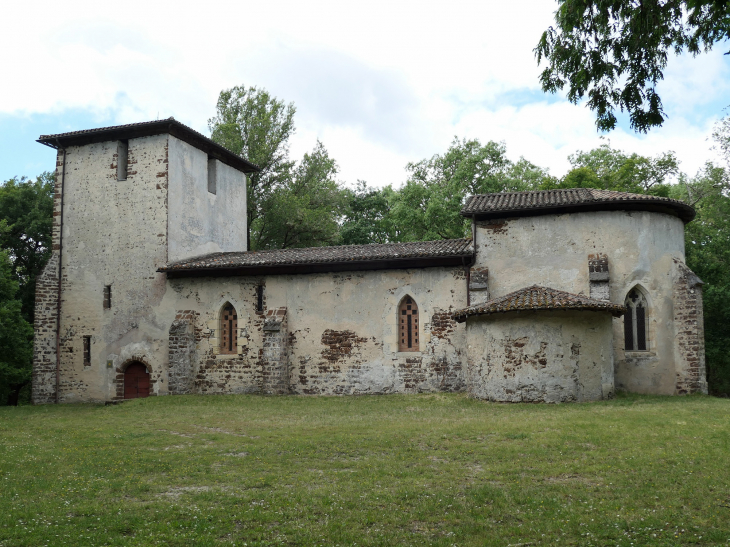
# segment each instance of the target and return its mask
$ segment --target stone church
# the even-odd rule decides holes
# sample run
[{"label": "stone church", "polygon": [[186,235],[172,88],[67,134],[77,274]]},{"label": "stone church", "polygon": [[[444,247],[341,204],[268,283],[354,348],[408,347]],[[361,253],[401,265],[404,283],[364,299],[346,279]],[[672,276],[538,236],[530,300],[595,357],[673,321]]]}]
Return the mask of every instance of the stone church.
[{"label": "stone church", "polygon": [[52,256],[37,284],[32,398],[35,403],[102,402],[155,395],[235,393],[338,395],[452,391],[492,401],[564,402],[610,399],[616,390],[661,394],[706,393],[701,282],[685,265],[684,226],[694,218],[694,210],[683,202],[666,198],[590,189],[573,189],[470,196],[461,213],[471,221],[472,233],[469,239],[256,251],[246,249],[246,176],[259,168],[172,118],[164,120],[41,136],[39,142],[58,150]]}]

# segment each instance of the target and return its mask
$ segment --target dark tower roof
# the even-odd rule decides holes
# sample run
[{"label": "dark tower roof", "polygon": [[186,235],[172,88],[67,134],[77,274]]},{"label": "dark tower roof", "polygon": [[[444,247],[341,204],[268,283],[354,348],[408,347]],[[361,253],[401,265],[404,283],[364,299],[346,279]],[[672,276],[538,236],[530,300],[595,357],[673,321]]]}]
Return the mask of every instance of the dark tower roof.
[{"label": "dark tower roof", "polygon": [[170,134],[191,145],[205,152],[210,156],[245,173],[260,171],[259,167],[234,153],[200,133],[170,117],[166,119],[123,125],[76,131],[51,135],[41,135],[37,141],[53,148],[63,148],[71,146],[79,146],[99,142],[130,139],[161,134]]}]

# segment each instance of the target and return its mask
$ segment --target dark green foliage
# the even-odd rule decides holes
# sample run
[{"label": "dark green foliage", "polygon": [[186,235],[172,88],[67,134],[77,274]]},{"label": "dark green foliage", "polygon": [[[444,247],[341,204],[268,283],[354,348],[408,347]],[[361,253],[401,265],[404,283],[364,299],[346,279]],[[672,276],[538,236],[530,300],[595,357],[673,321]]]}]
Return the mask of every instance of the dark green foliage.
[{"label": "dark green foliage", "polygon": [[506,157],[506,148],[504,144],[491,141],[484,145],[477,140],[455,139],[445,154],[415,163],[408,164],[409,180],[392,198],[391,215],[400,241],[410,241],[458,238],[467,236],[470,232],[470,221],[459,214],[468,196],[482,193],[531,190],[548,180],[552,180],[546,171],[522,158],[515,164]]},{"label": "dark green foliage", "polygon": [[397,236],[390,213],[392,199],[395,194],[391,186],[380,189],[370,187],[363,181],[359,181],[355,190],[346,190],[346,202],[344,218],[340,231],[340,243],[345,245],[377,243],[385,243],[397,241]]},{"label": "dark green foliage", "polygon": [[294,247],[310,247],[336,244],[338,237],[338,220],[345,201],[345,195],[335,179],[337,172],[336,162],[330,157],[321,142],[317,141],[315,148],[310,154],[305,154],[301,162],[293,169],[285,183],[275,187],[260,204],[261,215],[257,217],[252,227],[253,249],[278,249]]},{"label": "dark green foliage", "polygon": [[679,173],[678,162],[673,152],[663,153],[654,158],[642,156],[635,153],[630,155],[613,148],[608,144],[604,144],[587,152],[579,151],[568,157],[573,168],[559,181],[547,180],[540,189],[566,188],[591,188],[666,196],[668,192],[668,184],[671,178]]},{"label": "dark green foliage", "polygon": [[305,155],[298,164],[289,158],[289,139],[295,131],[294,121],[295,107],[272,96],[265,90],[252,87],[239,86],[221,92],[218,100],[216,116],[210,119],[211,139],[259,166],[261,171],[249,175],[247,211],[248,250],[315,246],[333,244],[338,240],[338,223],[345,198],[343,190],[335,179],[337,171],[336,163],[327,153],[322,143],[318,142],[313,152]]},{"label": "dark green foliage", "polygon": [[295,113],[294,104],[287,104],[270,95],[266,90],[253,87],[238,86],[221,92],[216,106],[217,114],[208,121],[213,140],[261,168],[259,172],[249,174],[247,203],[248,215],[248,246],[250,250],[252,241],[261,241],[260,234],[250,235],[255,228],[255,222],[263,215],[264,201],[289,180],[294,163],[289,159],[289,139],[295,130],[293,118]]},{"label": "dark green foliage", "polygon": [[23,177],[11,179],[0,186],[0,404],[18,404],[20,391],[30,384],[32,361],[32,327],[34,312],[35,282],[50,256],[53,204],[54,174],[44,172],[34,182]]},{"label": "dark green foliage", "polygon": [[0,188],[0,218],[6,222],[8,229],[0,233],[0,248],[8,252],[11,262],[12,275],[19,285],[18,297],[22,304],[23,316],[29,323],[33,323],[34,307],[35,280],[47,262],[51,251],[51,242],[53,198],[55,175],[46,171],[32,181],[24,177],[7,180]]},{"label": "dark green foliage", "polygon": [[[0,251],[0,404],[17,405],[20,390],[30,382],[31,376],[32,350],[32,342],[33,330],[22,314],[21,303],[17,298],[18,284],[13,275],[11,262],[6,251]],[[0,233],[8,232],[4,219],[0,225]]]},{"label": "dark green foliage", "polygon": [[551,27],[544,32],[535,50],[538,63],[545,58],[549,66],[539,76],[543,90],[553,93],[568,86],[568,100],[575,103],[587,96],[589,107],[595,112],[597,129],[608,131],[616,127],[616,110],[628,112],[632,129],[643,133],[664,123],[665,114],[655,85],[662,79],[669,52],[679,53],[686,50],[695,55],[730,37],[730,3],[724,0],[558,0],[559,7],[555,14],[556,28]]},{"label": "dark green foliage", "polygon": [[730,179],[727,170],[709,164],[694,179],[672,188],[674,196],[693,204],[697,211],[696,219],[687,225],[685,231],[687,264],[705,283],[703,289],[705,334],[708,383],[711,392],[730,394],[730,327],[730,264]]}]

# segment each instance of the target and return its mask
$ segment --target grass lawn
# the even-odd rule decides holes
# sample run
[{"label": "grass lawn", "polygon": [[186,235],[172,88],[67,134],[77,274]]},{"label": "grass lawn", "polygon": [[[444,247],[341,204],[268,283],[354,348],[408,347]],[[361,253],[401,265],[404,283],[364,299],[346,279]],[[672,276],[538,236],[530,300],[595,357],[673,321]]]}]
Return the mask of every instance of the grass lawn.
[{"label": "grass lawn", "polygon": [[588,404],[534,405],[486,403],[455,394],[342,397],[180,396],[137,400],[114,406],[78,405],[0,408],[0,546],[85,545],[328,545],[514,545],[730,545],[730,400],[702,396],[682,397],[624,396],[612,401]]}]

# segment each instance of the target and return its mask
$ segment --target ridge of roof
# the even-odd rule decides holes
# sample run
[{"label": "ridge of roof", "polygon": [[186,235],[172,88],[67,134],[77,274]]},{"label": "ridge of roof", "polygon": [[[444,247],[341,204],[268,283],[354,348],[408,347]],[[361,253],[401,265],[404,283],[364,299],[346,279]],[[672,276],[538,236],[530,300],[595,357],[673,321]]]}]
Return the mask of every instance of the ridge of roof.
[{"label": "ridge of roof", "polygon": [[515,215],[544,214],[582,210],[614,210],[618,209],[639,210],[649,210],[672,213],[682,219],[685,223],[691,221],[695,215],[695,209],[681,200],[657,196],[588,188],[574,188],[549,190],[479,194],[470,196],[461,211],[462,216],[493,217]]},{"label": "ridge of roof", "polygon": [[186,125],[172,118],[112,126],[80,130],[50,135],[41,135],[36,141],[56,149],[70,146],[74,146],[106,141],[150,136],[164,133],[168,133],[206,152],[211,156],[231,166],[244,172],[251,172],[260,171],[259,167]]},{"label": "ridge of roof", "polygon": [[418,259],[427,259],[471,257],[474,252],[471,238],[435,241],[333,246],[234,252],[219,252],[168,263],[157,271],[172,273],[177,272],[241,270],[245,269],[305,265],[342,265],[367,262]]},{"label": "ridge of roof", "polygon": [[577,310],[606,311],[617,317],[623,314],[627,310],[624,306],[571,293],[547,287],[532,285],[490,300],[484,303],[454,311],[452,315],[457,322],[464,322],[468,317],[478,315],[485,315],[515,311],[552,310]]}]

